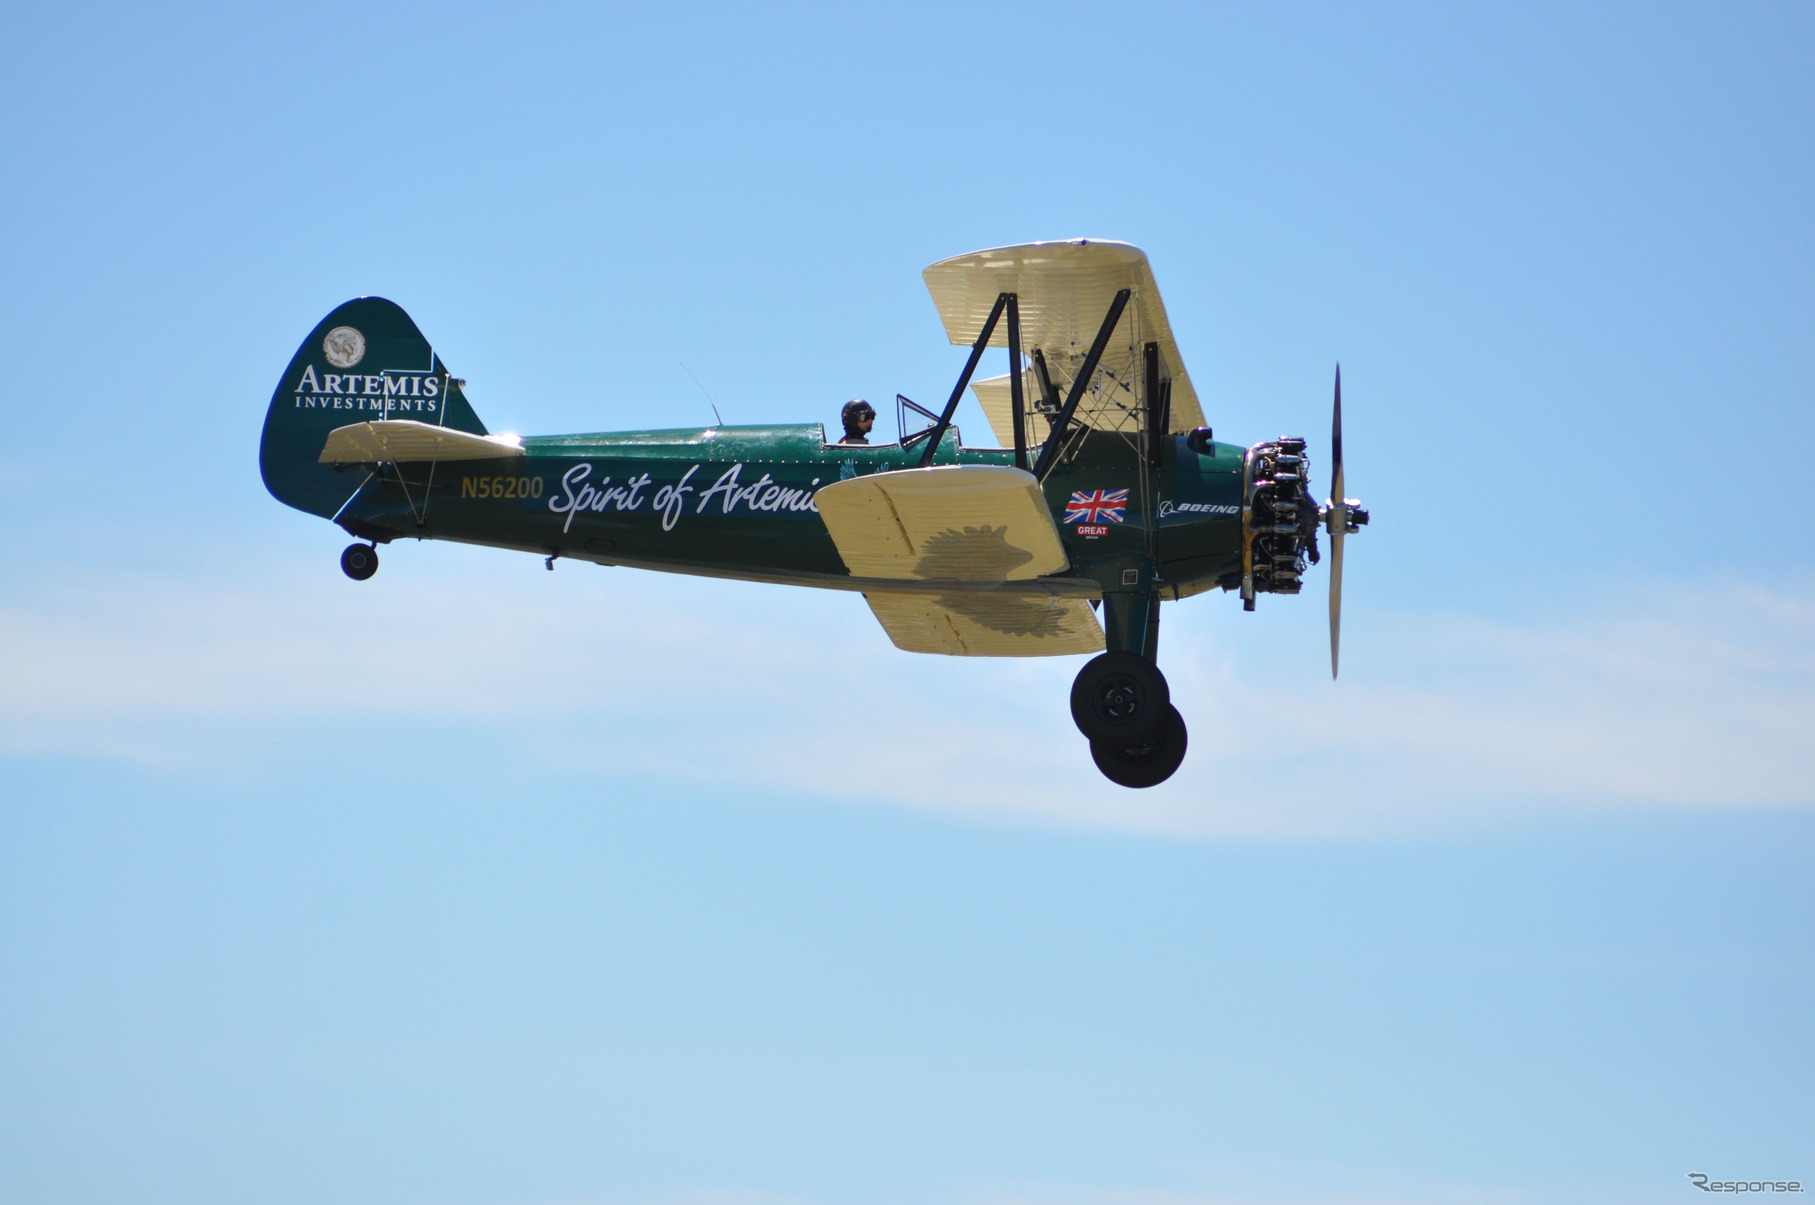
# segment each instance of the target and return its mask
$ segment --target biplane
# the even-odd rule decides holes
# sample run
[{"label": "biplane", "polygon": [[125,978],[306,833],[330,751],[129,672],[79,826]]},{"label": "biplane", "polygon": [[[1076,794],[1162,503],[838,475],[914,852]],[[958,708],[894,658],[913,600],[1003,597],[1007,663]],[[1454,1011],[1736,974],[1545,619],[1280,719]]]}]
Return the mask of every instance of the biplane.
[{"label": "biplane", "polygon": [[[1161,606],[1215,589],[1237,594],[1250,611],[1261,594],[1298,594],[1323,532],[1329,537],[1331,672],[1337,673],[1343,539],[1368,521],[1368,512],[1343,494],[1340,376],[1337,372],[1328,500],[1313,501],[1306,440],[1289,436],[1244,446],[1215,440],[1182,359],[1145,254],[1127,243],[1079,239],[990,249],[939,261],[922,273],[949,339],[970,353],[945,405],[937,411],[897,397],[900,438],[892,443],[831,442],[817,423],[523,437],[489,433],[451,373],[403,309],[382,297],[355,298],[329,313],[296,352],[269,403],[260,452],[263,481],[279,501],[336,523],[356,540],[340,557],[345,574],[363,582],[378,569],[377,546],[405,537],[478,543],[560,559],[861,593],[893,644],[910,652],[974,656],[1090,655],[1071,687],[1071,713],[1102,773],[1124,787],[1155,786],[1183,763],[1188,733],[1157,663]],[[1000,446],[966,447],[952,419],[968,387]],[[974,376],[987,348],[1006,349],[1011,371],[986,380]]]}]

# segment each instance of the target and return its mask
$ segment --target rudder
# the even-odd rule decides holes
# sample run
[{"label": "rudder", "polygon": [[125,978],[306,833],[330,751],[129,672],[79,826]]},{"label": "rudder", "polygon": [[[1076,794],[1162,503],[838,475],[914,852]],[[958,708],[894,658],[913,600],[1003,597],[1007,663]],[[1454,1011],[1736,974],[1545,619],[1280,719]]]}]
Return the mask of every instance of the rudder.
[{"label": "rudder", "polygon": [[488,433],[464,397],[460,382],[452,377],[406,311],[385,298],[367,297],[347,301],[322,319],[294,355],[272,397],[263,429],[260,453],[261,474],[270,493],[288,506],[327,518],[334,517],[354,493],[359,482],[318,461],[329,432],[338,427],[364,421],[405,418],[482,435]]}]

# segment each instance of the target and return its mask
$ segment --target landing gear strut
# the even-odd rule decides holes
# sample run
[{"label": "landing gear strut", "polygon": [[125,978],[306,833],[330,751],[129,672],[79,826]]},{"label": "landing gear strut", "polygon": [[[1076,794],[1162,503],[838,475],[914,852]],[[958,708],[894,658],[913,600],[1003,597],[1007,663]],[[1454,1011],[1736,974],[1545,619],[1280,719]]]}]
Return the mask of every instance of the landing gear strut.
[{"label": "landing gear strut", "polygon": [[349,578],[358,581],[363,581],[372,577],[378,569],[378,558],[375,545],[355,543],[348,546],[341,555],[340,562],[343,570]]}]

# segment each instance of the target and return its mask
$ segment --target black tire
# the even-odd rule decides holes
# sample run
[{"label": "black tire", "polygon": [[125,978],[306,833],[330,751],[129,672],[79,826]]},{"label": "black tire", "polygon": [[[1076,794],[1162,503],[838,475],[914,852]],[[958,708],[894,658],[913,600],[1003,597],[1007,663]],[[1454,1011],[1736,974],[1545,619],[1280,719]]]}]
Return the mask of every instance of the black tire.
[{"label": "black tire", "polygon": [[1092,741],[1090,746],[1092,757],[1101,772],[1112,782],[1128,788],[1148,788],[1166,781],[1182,765],[1188,746],[1188,734],[1182,715],[1168,704],[1160,732],[1143,744],[1131,747]]},{"label": "black tire", "polygon": [[346,575],[356,581],[363,581],[372,577],[378,569],[378,558],[375,546],[356,543],[347,547],[343,552],[340,559],[341,566]]},{"label": "black tire", "polygon": [[1070,698],[1071,711],[1077,727],[1087,739],[1127,747],[1143,744],[1157,733],[1166,720],[1170,692],[1164,676],[1151,661],[1130,652],[1106,652],[1087,662],[1075,679]]}]

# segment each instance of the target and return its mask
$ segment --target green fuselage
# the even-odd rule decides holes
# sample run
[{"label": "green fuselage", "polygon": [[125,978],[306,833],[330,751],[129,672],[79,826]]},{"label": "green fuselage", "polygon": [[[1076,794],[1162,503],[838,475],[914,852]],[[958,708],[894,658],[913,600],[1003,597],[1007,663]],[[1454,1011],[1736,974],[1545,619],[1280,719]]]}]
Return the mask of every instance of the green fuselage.
[{"label": "green fuselage", "polygon": [[[323,319],[299,347],[273,393],[261,439],[260,464],[268,489],[289,506],[335,521],[355,536],[382,542],[403,538],[449,539],[600,563],[845,589],[867,588],[850,576],[814,503],[814,492],[845,477],[915,468],[927,444],[827,444],[819,423],[534,437],[522,440],[521,452],[492,459],[323,464],[332,431],[376,420],[404,420],[481,437],[487,430],[465,398],[464,383],[450,374],[404,310],[383,297],[345,302]],[[1130,436],[1093,429],[1069,447],[1044,480],[1044,493],[1071,563],[1061,574],[1033,582],[958,584],[1016,591],[1091,595],[1135,581],[1139,593],[1175,599],[1217,585],[1234,586],[1242,573],[1243,448],[1210,442],[1195,451],[1182,435],[1165,439],[1158,466],[1151,466]],[[1012,465],[1013,452],[962,448],[955,427],[940,442],[934,464]]]},{"label": "green fuselage", "polygon": [[[841,478],[916,467],[925,444],[826,444],[819,424],[535,437],[523,439],[523,455],[489,460],[342,469],[348,501],[337,520],[354,533],[380,539],[435,538],[506,547],[577,560],[836,588],[853,584],[812,500],[816,490]],[[1064,575],[1083,588],[1103,575],[1094,569],[1148,558],[1162,597],[1183,597],[1239,576],[1241,551],[1242,448],[1214,443],[1194,452],[1181,436],[1167,440],[1158,469],[1146,469],[1128,438],[1092,431],[1072,459],[1055,467],[1043,487],[1072,566]],[[942,443],[934,463],[1011,465],[1011,451],[961,448],[953,431]],[[1124,504],[1090,507],[1090,500],[1124,490]]]}]

